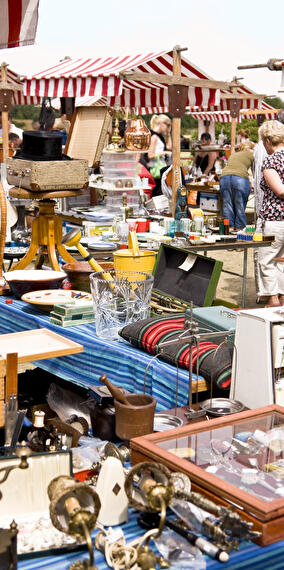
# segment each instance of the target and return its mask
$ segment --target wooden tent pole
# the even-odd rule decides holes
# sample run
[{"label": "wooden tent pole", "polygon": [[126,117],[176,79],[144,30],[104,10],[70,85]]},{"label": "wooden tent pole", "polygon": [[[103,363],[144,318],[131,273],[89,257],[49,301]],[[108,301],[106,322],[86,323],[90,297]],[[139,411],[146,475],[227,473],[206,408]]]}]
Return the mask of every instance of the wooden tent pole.
[{"label": "wooden tent pole", "polygon": [[236,134],[237,119],[234,116],[231,121],[231,155],[234,151],[235,152]]},{"label": "wooden tent pole", "polygon": [[[180,184],[180,143],[181,123],[181,119],[178,117],[174,117],[172,120],[172,216],[175,217],[175,213],[177,192],[178,187]],[[181,76],[181,51],[177,45],[173,49],[173,75],[177,76]]]},{"label": "wooden tent pole", "polygon": [[[8,110],[2,110],[2,134],[3,156],[3,163],[7,163],[6,162],[9,156],[9,140],[8,136],[9,132],[8,117]],[[4,61],[1,65],[1,82],[7,82],[7,65]]]},{"label": "wooden tent pole", "polygon": [[[237,119],[235,115],[231,120],[231,154],[235,152],[236,136]],[[237,91],[235,87],[233,87],[232,92],[233,96],[237,94]]]}]

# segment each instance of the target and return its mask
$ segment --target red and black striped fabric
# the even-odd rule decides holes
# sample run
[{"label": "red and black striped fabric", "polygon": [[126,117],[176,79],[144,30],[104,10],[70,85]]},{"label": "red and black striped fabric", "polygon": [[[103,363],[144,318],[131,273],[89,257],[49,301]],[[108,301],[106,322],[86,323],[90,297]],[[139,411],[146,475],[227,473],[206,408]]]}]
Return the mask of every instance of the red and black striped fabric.
[{"label": "red and black striped fabric", "polygon": [[[120,335],[125,339],[135,346],[153,355],[159,353],[159,346],[163,341],[173,340],[179,336],[181,332],[185,330],[184,325],[184,316],[176,315],[162,317],[153,317],[146,319],[127,325],[121,330]],[[193,370],[195,373],[198,365],[200,374],[211,383],[212,379],[217,388],[228,389],[231,381],[232,355],[232,348],[226,344],[218,345],[209,341],[200,341],[198,351],[196,346],[192,346],[192,356]],[[179,366],[188,370],[189,366],[190,351],[188,341],[180,342],[176,342],[164,347],[159,357],[168,362]]]}]

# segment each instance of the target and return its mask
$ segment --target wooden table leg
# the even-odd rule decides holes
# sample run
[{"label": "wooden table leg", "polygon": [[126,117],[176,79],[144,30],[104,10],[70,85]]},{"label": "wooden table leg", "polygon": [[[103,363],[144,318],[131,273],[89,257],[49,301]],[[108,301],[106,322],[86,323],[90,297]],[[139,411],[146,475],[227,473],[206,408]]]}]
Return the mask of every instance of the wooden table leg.
[{"label": "wooden table leg", "polygon": [[54,219],[53,218],[49,218],[47,222],[48,237],[47,244],[48,255],[52,269],[56,271],[60,271],[60,269],[56,254],[55,243]]},{"label": "wooden table leg", "polygon": [[62,258],[68,263],[73,263],[77,261],[66,249],[64,245],[62,244],[61,243],[63,233],[62,232],[62,219],[57,216],[55,219],[55,240],[57,248],[58,251]]}]

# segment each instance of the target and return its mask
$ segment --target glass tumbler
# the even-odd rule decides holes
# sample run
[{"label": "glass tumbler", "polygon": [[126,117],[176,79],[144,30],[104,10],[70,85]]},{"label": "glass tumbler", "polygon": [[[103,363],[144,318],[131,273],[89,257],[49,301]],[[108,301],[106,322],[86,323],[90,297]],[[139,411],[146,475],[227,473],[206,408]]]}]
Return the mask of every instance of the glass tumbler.
[{"label": "glass tumbler", "polygon": [[96,323],[96,333],[98,337],[108,340],[120,340],[119,331],[126,325],[148,317],[154,277],[144,272],[112,270],[108,272],[98,272],[90,275],[90,280]]}]

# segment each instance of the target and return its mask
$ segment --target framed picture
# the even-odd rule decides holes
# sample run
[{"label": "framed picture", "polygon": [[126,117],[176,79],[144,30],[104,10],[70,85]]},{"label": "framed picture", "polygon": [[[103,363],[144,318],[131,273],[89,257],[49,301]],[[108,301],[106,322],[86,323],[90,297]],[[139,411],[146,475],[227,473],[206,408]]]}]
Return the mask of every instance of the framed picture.
[{"label": "framed picture", "polygon": [[184,472],[190,477],[193,489],[203,493],[218,503],[235,506],[241,514],[254,523],[254,529],[263,532],[259,543],[267,545],[283,538],[284,526],[284,408],[275,404],[266,407],[245,411],[220,418],[200,422],[165,432],[159,432],[132,439],[130,443],[132,463],[151,460],[165,464],[172,471]]}]

